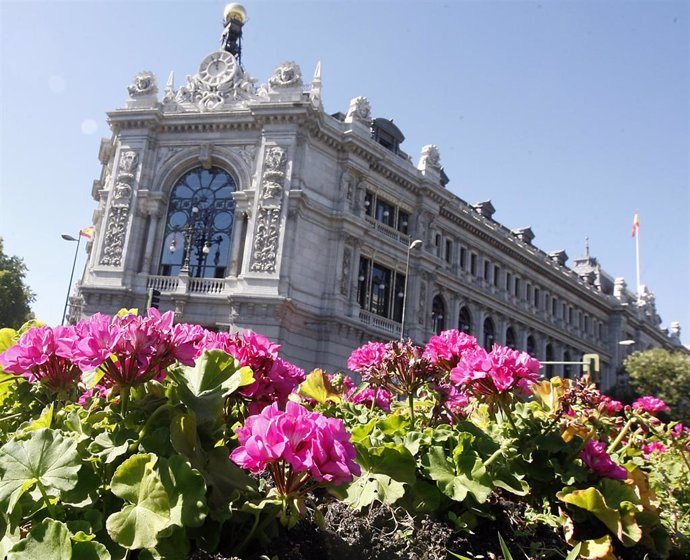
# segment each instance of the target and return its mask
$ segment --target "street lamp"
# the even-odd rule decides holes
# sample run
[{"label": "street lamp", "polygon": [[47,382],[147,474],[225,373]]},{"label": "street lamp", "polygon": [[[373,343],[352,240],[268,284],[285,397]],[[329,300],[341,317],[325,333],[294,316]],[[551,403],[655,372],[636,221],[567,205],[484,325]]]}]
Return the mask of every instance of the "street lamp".
[{"label": "street lamp", "polygon": [[402,311],[400,331],[400,340],[402,341],[404,337],[405,314],[406,310],[407,290],[409,273],[410,257],[411,250],[419,247],[423,244],[423,240],[417,239],[410,243],[407,249],[404,290],[402,301]]},{"label": "street lamp", "polygon": [[[192,249],[195,249],[196,261],[196,276],[199,277],[203,276],[207,260],[212,246],[218,245],[214,261],[217,266],[220,253],[220,247],[223,240],[222,235],[213,236],[213,216],[209,209],[200,210],[197,206],[193,206],[191,210],[191,215],[184,229],[184,246],[183,263],[180,272],[184,272],[189,273]],[[177,240],[173,237],[169,247],[169,251],[174,254],[177,249]]]},{"label": "street lamp", "polygon": [[78,251],[80,243],[81,235],[78,235],[76,239],[72,236],[67,234],[61,234],[62,239],[68,241],[77,243],[74,256],[69,283],[62,316],[61,325],[64,325],[71,289],[76,263],[78,255]]}]

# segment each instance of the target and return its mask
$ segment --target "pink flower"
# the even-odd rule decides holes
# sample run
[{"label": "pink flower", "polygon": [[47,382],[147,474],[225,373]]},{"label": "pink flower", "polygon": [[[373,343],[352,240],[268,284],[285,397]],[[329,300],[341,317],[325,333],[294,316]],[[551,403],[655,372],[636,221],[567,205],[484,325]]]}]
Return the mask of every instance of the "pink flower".
[{"label": "pink flower", "polygon": [[616,465],[606,451],[605,443],[589,440],[581,451],[580,456],[585,465],[595,472],[598,476],[614,479],[623,480],[627,478],[627,470],[620,466]]},{"label": "pink flower", "polygon": [[621,411],[624,407],[623,403],[619,401],[613,399],[606,395],[602,395],[598,406],[599,410],[608,416],[612,416]]},{"label": "pink flower", "polygon": [[86,407],[90,399],[95,397],[101,399],[106,399],[111,389],[102,385],[97,385],[90,389],[86,389],[80,396],[78,400],[78,404],[83,407]]},{"label": "pink flower", "polygon": [[368,407],[372,407],[372,401],[376,407],[386,412],[390,412],[391,408],[390,408],[393,397],[390,392],[383,388],[373,388],[369,386],[358,392],[357,392],[355,388],[348,393],[347,399],[351,402],[357,404],[362,404]]},{"label": "pink flower", "polygon": [[648,444],[641,445],[644,459],[649,459],[652,455],[656,453],[658,454],[662,454],[666,452],[666,446],[665,446],[659,442],[654,441]]},{"label": "pink flower", "polygon": [[662,400],[652,396],[642,396],[632,403],[633,409],[639,412],[646,412],[654,416],[659,412],[665,412],[671,410]]},{"label": "pink flower", "polygon": [[[356,452],[342,421],[337,419],[327,418],[318,413],[309,411],[297,403],[290,401],[286,404],[285,411],[281,411],[276,403],[266,407],[258,414],[249,417],[243,427],[236,430],[240,446],[231,453],[230,458],[238,465],[256,474],[268,468],[274,478],[278,492],[285,496],[301,490],[311,477],[318,482],[328,482],[338,485],[352,481],[354,475],[360,475],[360,467],[355,463]],[[286,477],[285,464],[291,467]]]},{"label": "pink flower", "polygon": [[386,352],[386,345],[379,342],[370,342],[358,348],[352,352],[347,362],[347,367],[351,370],[361,374],[368,372],[371,368],[379,366]]},{"label": "pink flower", "polygon": [[82,372],[71,356],[70,350],[75,344],[75,332],[73,327],[54,327],[45,326],[32,328],[25,332],[16,344],[0,355],[0,363],[6,372],[24,376],[31,383],[39,382],[54,393],[62,392],[69,392],[76,388]]},{"label": "pink flower", "polygon": [[430,339],[427,344],[424,351],[424,357],[428,359],[431,363],[447,370],[454,368],[458,363],[466,350],[479,347],[475,338],[463,332],[456,330],[446,330],[435,336]]},{"label": "pink flower", "polygon": [[495,345],[490,353],[479,347],[467,349],[456,367],[451,370],[451,380],[475,395],[489,396],[503,394],[513,391],[524,394],[529,393],[529,387],[539,379],[538,370],[540,366],[539,362],[526,353]]},{"label": "pink flower", "polygon": [[204,343],[208,349],[216,348],[224,351],[233,356],[244,367],[248,367],[252,370],[255,381],[251,384],[241,388],[239,392],[243,397],[250,399],[249,408],[250,414],[257,414],[266,406],[274,402],[284,405],[287,401],[289,395],[306,377],[304,370],[278,357],[280,346],[272,342],[264,336],[248,330],[241,334],[219,333],[207,333]]}]

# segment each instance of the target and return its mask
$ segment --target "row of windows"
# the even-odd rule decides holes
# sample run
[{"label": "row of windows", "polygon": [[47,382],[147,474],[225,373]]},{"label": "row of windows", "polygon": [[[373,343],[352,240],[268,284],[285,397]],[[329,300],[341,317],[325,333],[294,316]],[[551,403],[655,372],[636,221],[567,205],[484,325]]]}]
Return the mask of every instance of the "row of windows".
[{"label": "row of windows", "polygon": [[[481,332],[476,332],[470,310],[464,305],[459,312],[457,325],[449,328],[456,328],[461,331],[476,337],[480,344],[487,350],[491,350],[494,344],[498,342],[494,321],[489,316],[483,321]],[[525,348],[518,348],[517,336],[514,327],[508,326],[505,332],[505,346],[510,348],[523,350],[534,356],[547,362],[560,361],[568,362],[573,361],[570,350],[565,350],[561,361],[556,358],[554,347],[550,342],[546,346],[544,356],[539,356],[535,337],[531,334],[527,338]],[[439,333],[446,329],[445,313],[443,301],[440,296],[435,296],[432,307],[432,317],[434,321],[434,332]],[[569,378],[576,370],[572,364],[564,364],[564,375]],[[555,373],[554,364],[546,364],[546,377],[552,377]]]},{"label": "row of windows", "polygon": [[[459,269],[475,277],[483,279],[486,285],[501,289],[512,296],[527,302],[538,310],[542,310],[556,319],[562,319],[569,325],[575,326],[588,335],[595,335],[601,340],[604,336],[604,325],[583,312],[547,293],[543,292],[541,288],[523,280],[509,271],[503,271],[500,265],[492,262],[487,258],[482,258],[482,264],[480,268],[480,255],[460,245],[457,255]],[[454,241],[437,233],[435,241],[437,256],[452,265],[456,255],[453,249]]]},{"label": "row of windows", "polygon": [[367,190],[365,194],[364,206],[365,206],[365,214],[388,226],[404,234],[408,234],[410,214],[371,191]]}]

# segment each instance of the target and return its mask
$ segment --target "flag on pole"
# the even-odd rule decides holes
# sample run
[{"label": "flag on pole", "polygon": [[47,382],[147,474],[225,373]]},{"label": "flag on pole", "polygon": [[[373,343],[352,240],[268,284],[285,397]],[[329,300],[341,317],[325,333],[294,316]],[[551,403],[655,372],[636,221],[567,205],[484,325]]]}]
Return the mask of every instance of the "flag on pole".
[{"label": "flag on pole", "polygon": [[94,226],[87,226],[89,227],[82,228],[79,233],[79,235],[88,239],[92,239],[94,234],[95,230]]},{"label": "flag on pole", "polygon": [[634,215],[633,223],[632,228],[632,237],[635,237],[637,233],[640,226],[639,219],[639,214],[636,212]]}]

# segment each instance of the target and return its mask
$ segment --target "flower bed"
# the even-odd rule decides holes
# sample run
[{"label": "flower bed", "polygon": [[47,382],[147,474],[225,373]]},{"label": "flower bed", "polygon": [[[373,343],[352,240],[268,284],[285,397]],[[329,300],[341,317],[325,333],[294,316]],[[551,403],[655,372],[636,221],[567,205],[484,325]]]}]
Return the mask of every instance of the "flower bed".
[{"label": "flower bed", "polygon": [[666,404],[649,395],[626,407],[599,392],[588,380],[541,379],[538,362],[527,354],[499,346],[484,350],[471,335],[445,330],[421,348],[408,341],[372,342],[354,350],[347,365],[362,382],[341,373],[305,372],[280,358],[279,347],[257,333],[211,333],[196,325],[173,324],[173,315],[152,310],[145,316],[125,311],[112,318],[98,314],[71,327],[25,326],[21,332],[0,329],[0,556],[10,558],[224,558],[297,560],[313,558],[395,558],[478,558],[491,553],[514,558],[687,558],[690,554],[690,431],[677,422],[662,420]]}]

